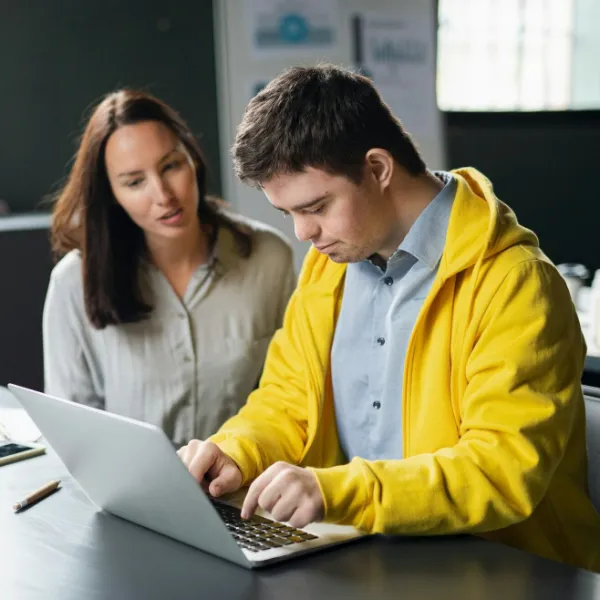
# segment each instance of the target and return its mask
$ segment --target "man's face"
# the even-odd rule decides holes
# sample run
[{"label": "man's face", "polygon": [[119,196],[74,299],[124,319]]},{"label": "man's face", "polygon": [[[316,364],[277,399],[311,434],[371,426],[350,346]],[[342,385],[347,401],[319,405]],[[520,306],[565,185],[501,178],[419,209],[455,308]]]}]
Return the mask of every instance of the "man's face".
[{"label": "man's face", "polygon": [[264,183],[262,187],[268,199],[274,207],[293,218],[296,237],[302,241],[310,241],[317,250],[339,263],[348,263],[361,261],[378,252],[388,240],[394,227],[395,217],[393,207],[367,164],[362,182],[358,185],[343,175],[332,175],[320,169],[308,167],[303,172],[279,175]]}]

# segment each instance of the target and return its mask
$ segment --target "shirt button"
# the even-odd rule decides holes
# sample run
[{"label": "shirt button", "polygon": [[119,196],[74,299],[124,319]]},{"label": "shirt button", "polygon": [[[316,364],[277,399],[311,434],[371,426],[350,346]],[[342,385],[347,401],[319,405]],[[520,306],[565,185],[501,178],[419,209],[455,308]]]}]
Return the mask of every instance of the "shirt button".
[{"label": "shirt button", "polygon": [[391,286],[394,282],[393,278],[389,276],[384,279],[384,283],[389,286]]},{"label": "shirt button", "polygon": [[182,320],[187,318],[187,315],[183,312],[177,314],[178,318],[182,319]]},{"label": "shirt button", "polygon": [[379,345],[382,346],[385,344],[385,339],[382,337],[378,337],[377,340],[376,340]]},{"label": "shirt button", "polygon": [[187,363],[191,362],[191,358],[189,356],[185,356],[183,359],[184,362]]},{"label": "shirt button", "polygon": [[381,403],[378,401],[374,401],[373,403],[373,407],[377,409],[380,409],[381,407]]}]

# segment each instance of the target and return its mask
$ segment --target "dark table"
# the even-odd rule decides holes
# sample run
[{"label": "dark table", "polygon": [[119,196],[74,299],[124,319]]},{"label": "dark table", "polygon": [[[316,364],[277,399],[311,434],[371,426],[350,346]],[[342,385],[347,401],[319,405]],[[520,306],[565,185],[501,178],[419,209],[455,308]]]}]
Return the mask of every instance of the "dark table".
[{"label": "dark table", "polygon": [[[584,600],[600,597],[600,577],[532,556],[516,550],[469,536],[438,538],[370,538],[258,571],[249,571],[108,514],[97,512],[54,454],[50,450],[47,455],[0,467],[0,599],[5,600],[150,600],[167,598],[254,599],[338,598],[480,600],[491,598],[503,600],[537,599]],[[17,515],[12,512],[12,504],[55,477],[63,480],[63,489]]]}]

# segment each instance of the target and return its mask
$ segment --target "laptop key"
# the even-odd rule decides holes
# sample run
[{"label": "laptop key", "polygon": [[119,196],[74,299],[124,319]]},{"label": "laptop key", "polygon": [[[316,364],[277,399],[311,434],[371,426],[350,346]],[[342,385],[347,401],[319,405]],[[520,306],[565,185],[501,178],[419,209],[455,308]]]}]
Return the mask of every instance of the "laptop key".
[{"label": "laptop key", "polygon": [[241,547],[248,550],[253,551],[255,552],[260,550],[259,548],[255,546],[251,546],[246,544],[241,544]]},{"label": "laptop key", "polygon": [[290,537],[286,539],[288,539],[295,543],[300,543],[306,540],[304,540],[304,539],[299,536],[292,536]]},{"label": "laptop key", "polygon": [[259,515],[253,515],[253,516],[250,520],[250,522],[252,522],[264,524],[268,524],[274,522],[270,520]]},{"label": "laptop key", "polygon": [[258,542],[257,547],[260,550],[267,550],[271,549],[270,547],[265,544],[259,543]]},{"label": "laptop key", "polygon": [[277,543],[282,546],[285,545],[290,545],[294,543],[294,542],[287,538],[283,538],[277,537],[278,538],[274,538],[270,541],[273,541]]}]

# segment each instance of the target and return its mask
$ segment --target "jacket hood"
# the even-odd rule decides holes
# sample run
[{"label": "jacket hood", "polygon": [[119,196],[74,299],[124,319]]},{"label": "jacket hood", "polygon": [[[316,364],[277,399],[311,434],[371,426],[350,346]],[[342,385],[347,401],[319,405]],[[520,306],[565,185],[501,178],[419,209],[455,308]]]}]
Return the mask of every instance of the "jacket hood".
[{"label": "jacket hood", "polygon": [[445,277],[452,276],[513,246],[520,245],[539,247],[538,238],[533,232],[519,224],[513,211],[495,196],[492,185],[488,178],[474,168],[463,168],[452,171],[457,181],[457,191],[449,222],[446,243],[441,266]]}]

